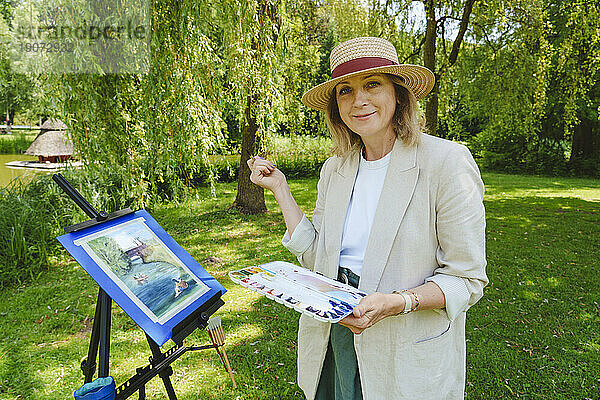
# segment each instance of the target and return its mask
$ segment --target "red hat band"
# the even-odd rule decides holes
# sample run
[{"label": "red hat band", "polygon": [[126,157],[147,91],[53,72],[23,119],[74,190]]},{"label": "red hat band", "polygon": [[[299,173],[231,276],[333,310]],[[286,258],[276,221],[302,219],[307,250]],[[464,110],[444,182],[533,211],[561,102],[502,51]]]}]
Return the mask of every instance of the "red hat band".
[{"label": "red hat band", "polygon": [[339,65],[332,71],[331,75],[331,79],[334,79],[344,75],[369,69],[374,68],[386,66],[397,65],[397,63],[388,59],[380,57],[361,57],[344,62]]}]

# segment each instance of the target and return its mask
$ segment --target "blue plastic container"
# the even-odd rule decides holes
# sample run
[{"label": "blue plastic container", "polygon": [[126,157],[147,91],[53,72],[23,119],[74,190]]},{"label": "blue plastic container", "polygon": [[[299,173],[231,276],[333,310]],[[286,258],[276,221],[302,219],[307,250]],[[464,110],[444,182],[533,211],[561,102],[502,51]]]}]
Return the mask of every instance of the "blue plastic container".
[{"label": "blue plastic container", "polygon": [[115,382],[113,377],[109,376],[104,378],[98,378],[91,382],[85,384],[80,388],[74,392],[74,396],[75,400],[115,400]]}]

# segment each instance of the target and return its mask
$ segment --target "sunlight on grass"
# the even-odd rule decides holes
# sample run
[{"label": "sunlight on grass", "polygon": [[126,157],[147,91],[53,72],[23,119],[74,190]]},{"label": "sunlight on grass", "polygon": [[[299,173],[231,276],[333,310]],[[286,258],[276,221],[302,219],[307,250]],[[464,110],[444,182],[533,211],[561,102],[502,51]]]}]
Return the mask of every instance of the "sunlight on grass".
[{"label": "sunlight on grass", "polygon": [[238,285],[228,288],[228,292],[225,294],[226,304],[221,308],[229,311],[233,310],[242,311],[246,311],[254,309],[253,302],[262,297],[257,293]]},{"label": "sunlight on grass", "polygon": [[594,322],[600,322],[600,316],[591,314],[592,313],[586,312],[581,312],[580,314],[579,312],[578,318],[585,321]]},{"label": "sunlight on grass", "polygon": [[522,293],[523,298],[528,299],[526,300],[539,301],[540,300],[540,296],[539,293],[528,290],[524,290],[520,293]]},{"label": "sunlight on grass", "polygon": [[227,343],[236,344],[240,344],[240,342],[251,342],[256,339],[264,335],[264,330],[260,327],[253,323],[247,323],[241,325],[237,328],[232,330],[228,328],[226,335]]},{"label": "sunlight on grass", "polygon": [[[559,400],[575,398],[596,398],[599,383],[589,378],[598,372],[599,334],[597,256],[600,244],[595,238],[600,237],[600,180],[538,177],[483,173],[486,184],[487,241],[489,285],[482,300],[469,311],[467,319],[467,394],[472,399],[504,398],[527,398]],[[235,391],[215,350],[186,353],[174,363],[172,380],[179,400],[262,399],[300,400],[304,398],[296,384],[296,362],[298,313],[231,282],[227,276],[230,271],[275,260],[297,261],[280,243],[285,228],[281,214],[271,195],[266,196],[269,213],[247,217],[229,209],[236,192],[236,182],[216,185],[216,197],[211,197],[209,188],[201,188],[193,198],[180,204],[157,205],[153,217],[212,275],[226,287],[225,305],[219,310],[226,338],[226,349],[239,386]],[[0,399],[65,400],[84,382],[78,362],[87,354],[91,325],[98,288],[82,269],[62,253],[55,258],[56,264],[35,281],[0,292]],[[151,354],[143,332],[115,305],[112,312],[110,373],[119,385],[136,373],[135,369],[146,365]],[[316,178],[289,181],[300,208],[310,216],[316,196]],[[147,399],[167,399],[162,381],[155,377],[147,386]],[[195,331],[186,341],[186,345],[210,344],[207,331]],[[209,256],[221,258],[219,263],[203,262]],[[169,341],[162,350],[174,346]]]},{"label": "sunlight on grass", "polygon": [[486,193],[486,198],[491,199],[500,199],[528,197],[571,197],[578,198],[589,201],[600,201],[600,189],[586,189],[574,188],[566,190],[556,190],[552,188],[547,188],[545,189],[516,189],[509,191],[505,191],[500,193],[496,192]]},{"label": "sunlight on grass", "polygon": [[559,279],[555,277],[548,277],[546,280],[546,281],[550,287],[554,288],[558,287],[560,283],[559,284]]},{"label": "sunlight on grass", "polygon": [[586,342],[588,343],[583,343],[584,349],[585,347],[588,351],[599,352],[600,354],[600,343],[596,342]]}]

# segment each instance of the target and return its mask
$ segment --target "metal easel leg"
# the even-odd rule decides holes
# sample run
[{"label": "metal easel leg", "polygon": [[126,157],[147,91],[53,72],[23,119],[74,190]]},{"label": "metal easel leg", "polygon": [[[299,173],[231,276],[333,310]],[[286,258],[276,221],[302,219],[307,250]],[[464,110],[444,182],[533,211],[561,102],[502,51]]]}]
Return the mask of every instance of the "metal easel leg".
[{"label": "metal easel leg", "polygon": [[109,376],[110,339],[111,321],[111,313],[112,299],[101,288],[100,290],[99,298],[101,303],[100,324],[99,363],[98,370],[98,377],[105,377]]},{"label": "metal easel leg", "polygon": [[[171,382],[170,377],[173,373],[172,367],[170,365],[158,374],[162,379],[166,390],[168,395],[169,400],[177,400],[176,394],[173,387]],[[152,355],[151,363],[159,363],[166,358],[164,354],[161,351],[159,346],[146,334],[147,340],[151,349]]]},{"label": "metal easel leg", "polygon": [[[98,364],[98,377],[104,377],[108,376],[108,369],[109,365],[111,312],[112,299],[100,287],[95,311],[87,358],[82,362],[81,367],[84,374],[84,383],[90,383],[96,371],[96,367]],[[98,354],[98,350],[100,350],[100,357],[96,365],[96,358]]]}]

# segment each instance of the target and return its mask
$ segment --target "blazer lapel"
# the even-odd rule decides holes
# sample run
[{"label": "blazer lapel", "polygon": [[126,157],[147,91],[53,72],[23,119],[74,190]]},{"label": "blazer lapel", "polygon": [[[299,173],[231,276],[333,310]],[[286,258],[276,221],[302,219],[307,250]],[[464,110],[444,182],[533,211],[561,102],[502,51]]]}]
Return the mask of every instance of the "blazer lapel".
[{"label": "blazer lapel", "polygon": [[326,270],[322,272],[330,278],[337,279],[339,257],[341,246],[341,240],[345,219],[355,180],[358,168],[360,151],[352,151],[333,173],[331,179],[328,189],[324,215],[325,239],[325,251],[327,254]]},{"label": "blazer lapel", "polygon": [[[414,192],[418,178],[419,170],[416,164],[416,146],[406,148],[400,140],[395,141],[382,190],[376,210],[364,257],[359,288],[367,293],[371,293],[376,291],[400,225]],[[342,230],[345,217],[345,211],[341,218],[342,222]]]}]

